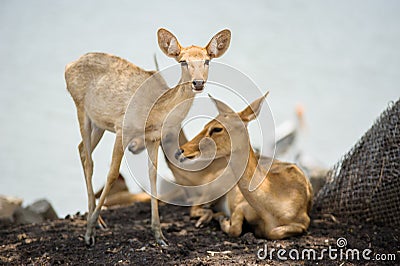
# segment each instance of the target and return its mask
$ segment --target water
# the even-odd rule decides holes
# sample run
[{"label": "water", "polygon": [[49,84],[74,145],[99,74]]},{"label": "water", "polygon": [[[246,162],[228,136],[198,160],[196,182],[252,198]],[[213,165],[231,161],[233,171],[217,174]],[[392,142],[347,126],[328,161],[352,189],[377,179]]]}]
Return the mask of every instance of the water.
[{"label": "water", "polygon": [[[268,100],[277,124],[293,118],[295,105],[299,103],[304,105],[307,128],[302,146],[312,155],[327,165],[335,163],[370,126],[387,104],[399,97],[400,69],[400,35],[399,18],[400,5],[399,1],[257,1],[252,4],[232,4],[228,1],[203,1],[199,4],[186,1],[172,1],[161,3],[126,1],[1,1],[0,6],[0,120],[1,124],[0,151],[0,194],[22,196],[27,204],[43,196],[51,200],[60,215],[86,209],[86,195],[83,175],[77,151],[80,139],[74,104],[66,91],[63,74],[65,65],[88,51],[103,51],[119,55],[146,69],[154,69],[152,57],[156,51],[161,68],[175,63],[161,53],[156,42],[156,31],[161,26],[173,31],[184,46],[194,44],[205,45],[216,31],[229,27],[233,34],[230,50],[218,61],[234,66],[250,76],[261,89],[271,91]],[[94,186],[98,189],[103,183],[110,163],[113,135],[107,133],[94,154],[95,165]],[[133,180],[127,179],[133,191],[137,190]],[[121,172],[128,173],[124,166]]]}]

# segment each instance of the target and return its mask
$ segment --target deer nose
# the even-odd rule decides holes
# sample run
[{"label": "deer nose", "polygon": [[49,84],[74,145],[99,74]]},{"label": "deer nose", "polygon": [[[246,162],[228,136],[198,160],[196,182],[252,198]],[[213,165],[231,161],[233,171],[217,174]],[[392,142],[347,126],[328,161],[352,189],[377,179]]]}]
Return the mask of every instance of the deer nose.
[{"label": "deer nose", "polygon": [[193,80],[192,84],[194,89],[194,90],[199,91],[203,90],[205,82],[204,80]]},{"label": "deer nose", "polygon": [[175,154],[175,159],[179,160],[180,155],[182,155],[184,151],[185,150],[179,149],[178,149]]}]

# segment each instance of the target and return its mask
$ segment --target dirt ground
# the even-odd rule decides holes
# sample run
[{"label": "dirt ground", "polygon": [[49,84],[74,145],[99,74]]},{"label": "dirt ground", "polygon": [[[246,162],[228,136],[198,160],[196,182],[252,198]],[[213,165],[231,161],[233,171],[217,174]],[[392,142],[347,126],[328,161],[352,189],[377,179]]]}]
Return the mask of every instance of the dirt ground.
[{"label": "dirt ground", "polygon": [[[245,265],[351,265],[380,265],[384,263],[373,260],[353,260],[349,253],[348,260],[339,258],[339,250],[336,240],[343,236],[347,241],[346,249],[360,249],[360,255],[365,248],[373,251],[367,254],[371,258],[378,254],[395,254],[396,261],[386,261],[385,264],[395,265],[400,263],[400,234],[398,229],[394,230],[376,225],[346,225],[339,222],[333,217],[318,218],[314,215],[312,223],[307,233],[301,236],[279,241],[269,241],[255,238],[251,232],[246,232],[238,238],[232,238],[223,233],[215,221],[200,229],[194,227],[195,220],[189,218],[189,208],[166,205],[159,206],[163,231],[169,242],[169,247],[163,248],[156,245],[150,229],[150,208],[149,204],[140,203],[129,207],[114,208],[103,211],[102,216],[109,226],[108,230],[97,230],[96,245],[92,248],[86,248],[83,238],[85,230],[85,217],[81,215],[68,216],[64,219],[35,224],[7,227],[0,227],[0,264],[86,264],[175,265],[230,265],[234,264]],[[315,249],[318,257],[324,248],[336,248],[338,259],[330,260],[326,252],[323,260],[279,260],[276,250],[273,254],[272,259],[268,256],[264,259],[256,257],[258,252],[262,248],[261,256],[265,255],[265,244],[269,255],[272,249],[285,249],[287,253],[281,255],[287,257],[290,249],[298,249],[300,258],[303,249]],[[293,252],[292,257],[297,255]]]}]

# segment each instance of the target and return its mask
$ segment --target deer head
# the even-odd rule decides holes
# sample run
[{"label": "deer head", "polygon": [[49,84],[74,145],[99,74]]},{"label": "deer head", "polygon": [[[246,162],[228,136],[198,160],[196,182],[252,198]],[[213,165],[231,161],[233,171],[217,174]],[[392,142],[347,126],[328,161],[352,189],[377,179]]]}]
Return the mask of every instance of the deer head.
[{"label": "deer head", "polygon": [[208,123],[206,125],[202,131],[190,141],[180,147],[180,149],[175,153],[176,158],[182,162],[187,159],[193,159],[215,155],[215,159],[229,156],[234,152],[243,152],[244,154],[248,154],[249,144],[249,140],[247,128],[247,124],[256,118],[260,112],[263,101],[268,94],[268,91],[266,94],[253,102],[240,112],[236,113],[227,105],[221,101],[215,99],[210,96],[217,108],[219,113],[218,116]]},{"label": "deer head", "polygon": [[194,92],[200,92],[203,90],[208,77],[209,64],[211,59],[220,57],[225,53],[229,46],[231,37],[231,32],[226,29],[219,32],[215,35],[205,47],[194,46],[194,45],[187,47],[182,47],[175,36],[172,33],[165,29],[162,28],[158,30],[158,43],[161,50],[168,56],[173,58],[182,65],[182,74],[181,83],[190,83],[191,87]]}]

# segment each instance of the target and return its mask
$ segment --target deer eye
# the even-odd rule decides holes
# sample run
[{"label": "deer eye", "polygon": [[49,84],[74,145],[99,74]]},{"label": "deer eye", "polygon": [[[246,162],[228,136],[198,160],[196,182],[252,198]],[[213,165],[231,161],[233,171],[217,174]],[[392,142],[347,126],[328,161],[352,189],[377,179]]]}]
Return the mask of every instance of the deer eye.
[{"label": "deer eye", "polygon": [[211,134],[222,132],[223,128],[219,128],[217,127],[212,129],[211,128],[210,135],[211,136],[213,135]]},{"label": "deer eye", "polygon": [[211,60],[205,60],[204,64],[207,65],[209,65],[210,61]]},{"label": "deer eye", "polygon": [[188,65],[187,61],[180,61],[179,64],[180,62],[181,66],[183,66],[187,67]]}]

